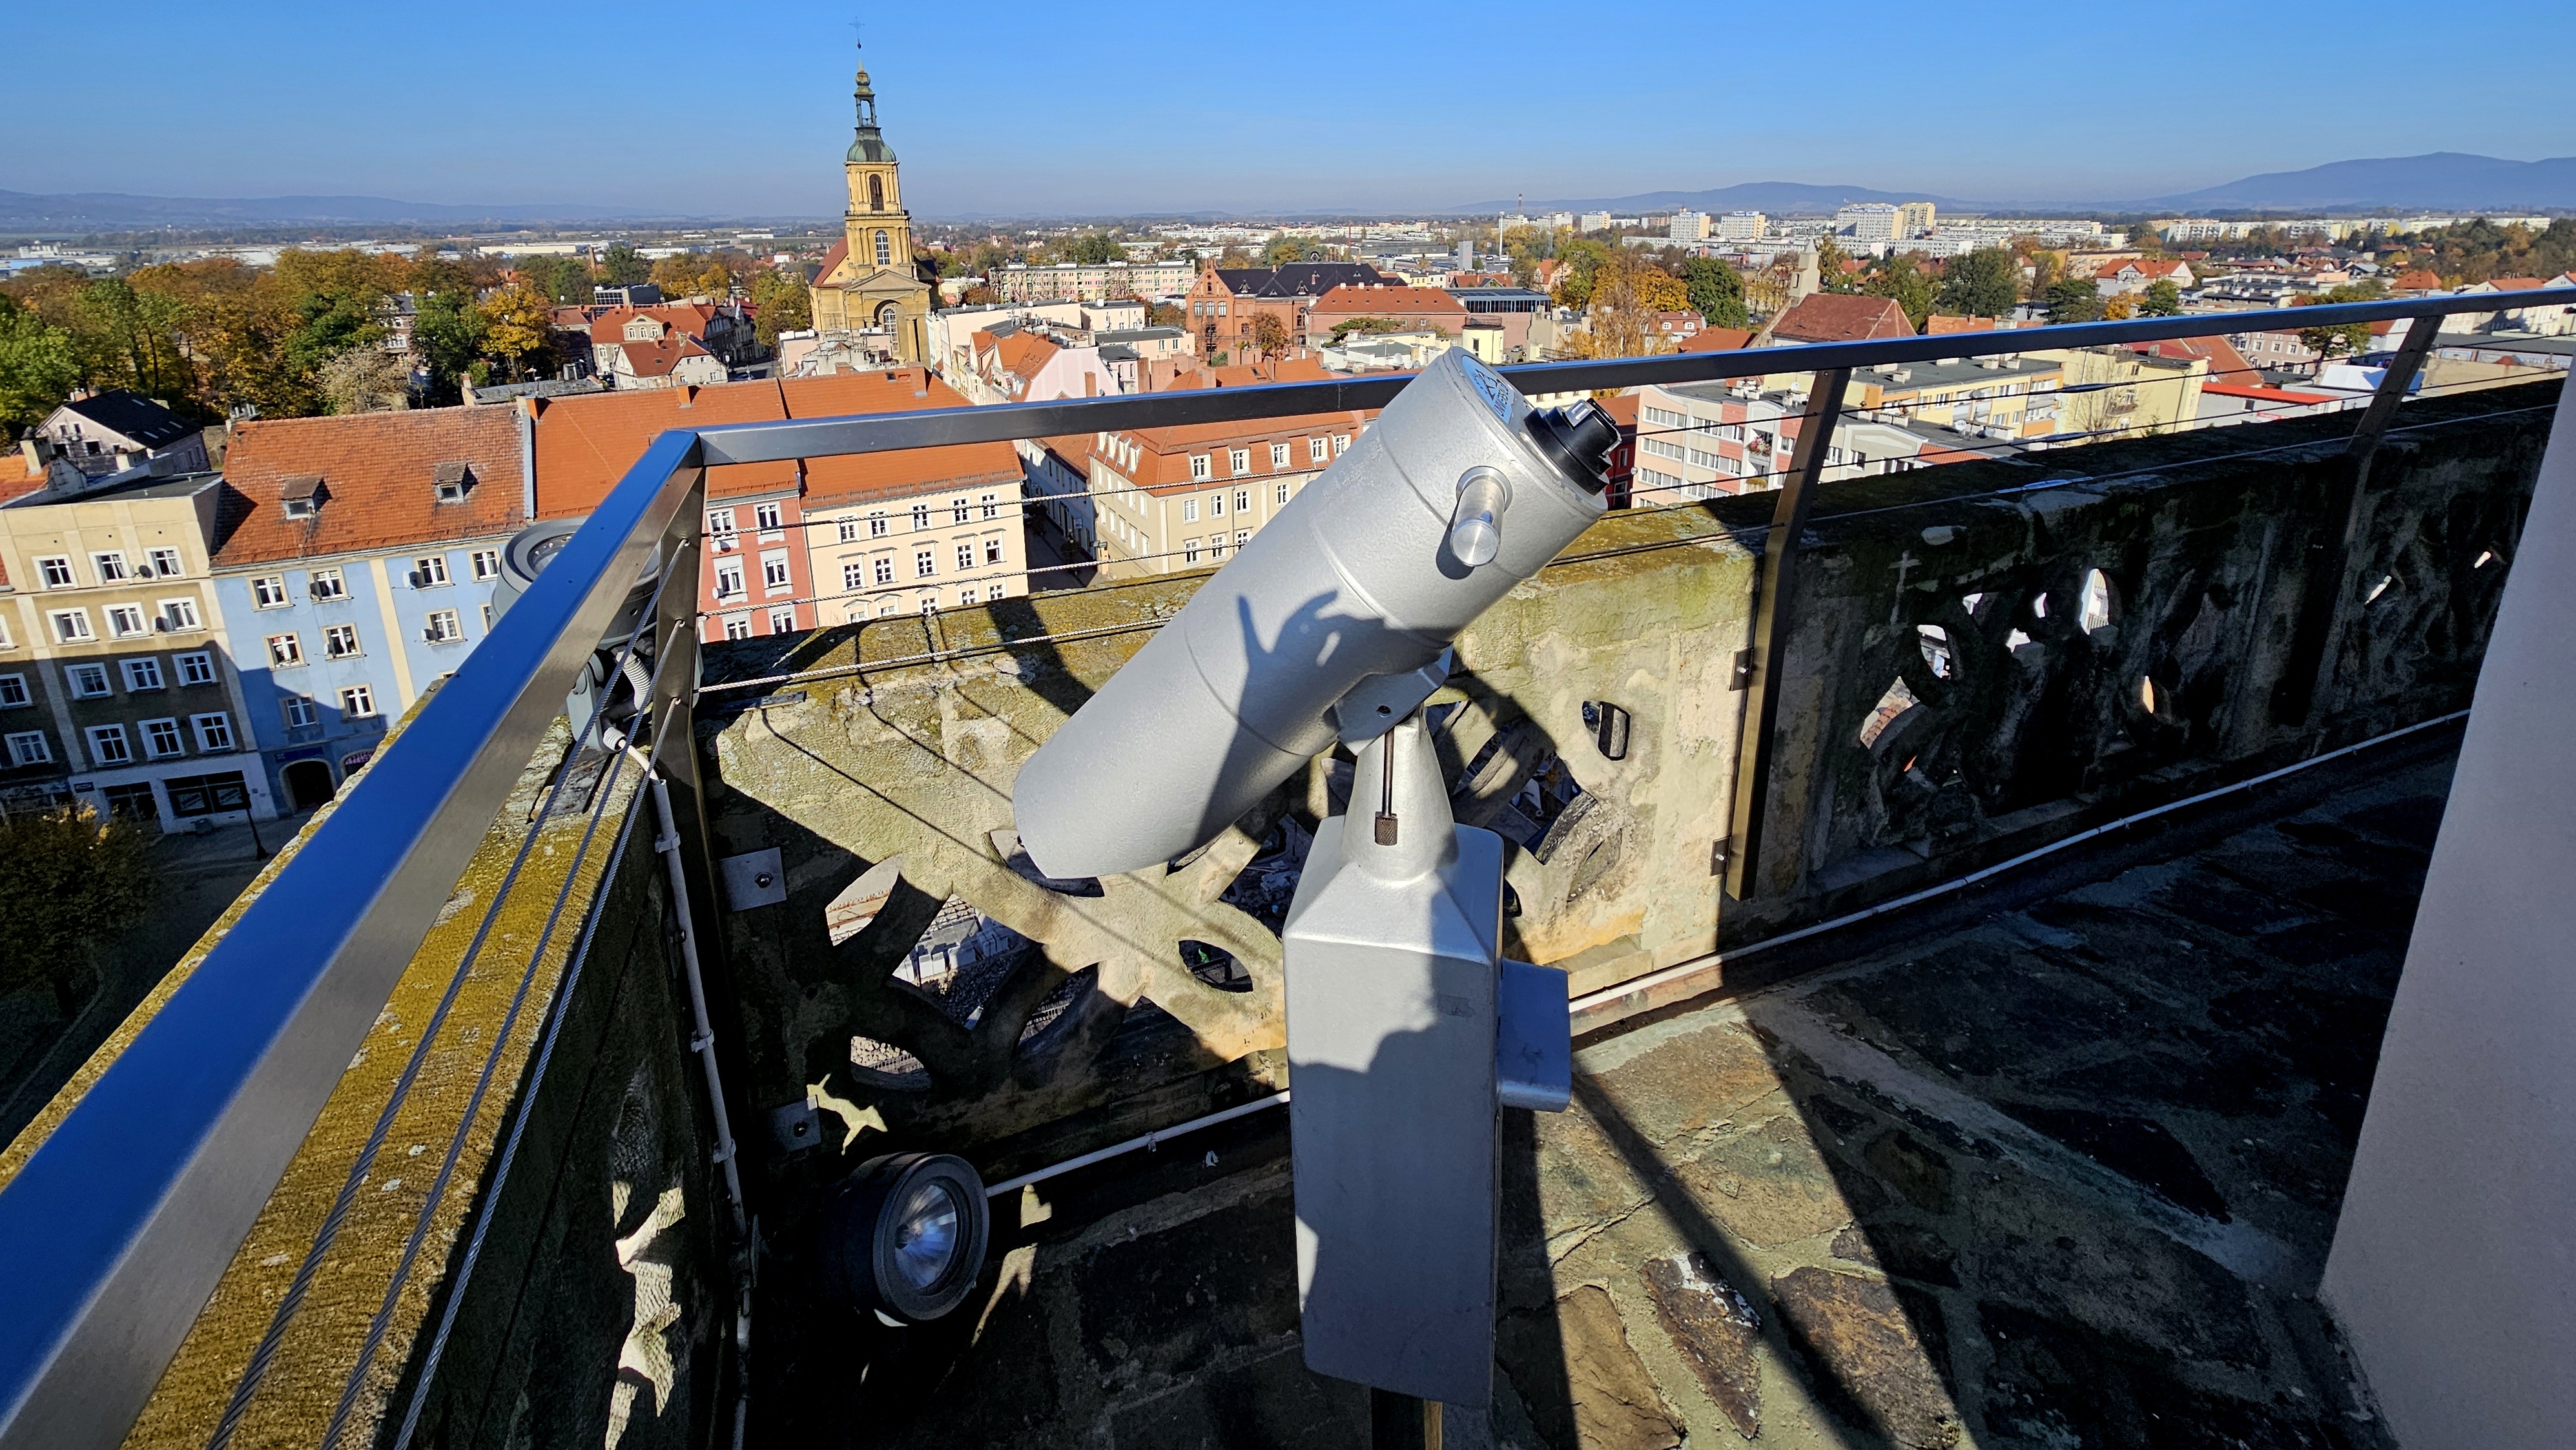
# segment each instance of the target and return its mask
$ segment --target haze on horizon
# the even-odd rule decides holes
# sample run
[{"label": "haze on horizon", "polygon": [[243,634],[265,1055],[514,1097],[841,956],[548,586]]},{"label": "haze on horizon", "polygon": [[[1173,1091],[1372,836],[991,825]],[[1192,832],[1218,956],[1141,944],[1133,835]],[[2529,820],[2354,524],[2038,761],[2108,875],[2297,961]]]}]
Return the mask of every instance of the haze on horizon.
[{"label": "haze on horizon", "polygon": [[[1188,211],[1431,210],[1520,193],[1534,201],[1783,180],[2063,206],[2148,197],[2334,160],[2450,150],[2527,160],[2576,153],[2576,119],[2558,98],[2576,43],[2562,0],[2490,0],[2468,25],[2430,25],[2420,7],[2356,0],[2288,47],[2153,31],[2147,12],[2023,3],[1931,9],[1873,1],[1839,6],[1830,26],[1793,7],[1655,2],[1603,24],[1523,1],[1235,14],[1149,0],[1106,13],[1013,3],[946,25],[955,12],[884,7],[861,20],[882,119],[917,215],[1099,215]],[[837,215],[851,121],[848,11],[803,0],[757,0],[713,13],[660,0],[536,7],[463,0],[436,13],[144,0],[115,20],[170,61],[116,82],[88,64],[21,68],[0,189],[212,197],[362,194],[438,203],[583,205],[667,215]],[[11,25],[22,56],[91,55],[106,38],[100,11],[53,6]]]}]

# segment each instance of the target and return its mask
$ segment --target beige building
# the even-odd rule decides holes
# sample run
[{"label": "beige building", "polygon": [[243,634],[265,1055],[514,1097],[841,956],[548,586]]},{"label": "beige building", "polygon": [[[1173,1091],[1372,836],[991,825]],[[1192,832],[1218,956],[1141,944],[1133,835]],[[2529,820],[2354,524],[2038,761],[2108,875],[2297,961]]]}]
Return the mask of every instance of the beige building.
[{"label": "beige building", "polygon": [[193,819],[277,815],[250,729],[238,672],[227,652],[209,555],[225,487],[218,475],[198,473],[96,488],[58,501],[33,493],[0,510],[0,800],[51,805],[77,800],[101,811],[177,829]]},{"label": "beige building", "polygon": [[1853,370],[1845,407],[1857,419],[1901,425],[1922,424],[1951,429],[1973,436],[2005,440],[2040,437],[2057,430],[2058,404],[2065,371],[2059,362],[2038,356],[1996,355],[1981,357],[1866,367]]},{"label": "beige building", "polygon": [[1062,511],[1074,544],[1092,549],[1103,578],[1126,579],[1220,565],[1356,440],[1375,415],[1373,411],[1352,411],[1235,423],[1175,426],[1052,440],[1056,455],[1079,455],[1078,468],[1088,486],[1087,508]]},{"label": "beige building", "polygon": [[822,336],[860,336],[891,360],[908,363],[933,361],[926,331],[932,290],[914,251],[908,214],[901,204],[898,160],[879,132],[871,81],[863,68],[856,73],[856,136],[845,160],[850,203],[843,241],[827,253],[811,290],[812,322]]},{"label": "beige building", "polygon": [[2087,435],[2067,442],[2091,442],[2171,431],[2198,418],[2209,365],[2207,357],[2166,358],[2115,347],[2095,349],[2053,349],[2024,354],[2024,362],[2051,361],[2063,369],[2053,433]]}]

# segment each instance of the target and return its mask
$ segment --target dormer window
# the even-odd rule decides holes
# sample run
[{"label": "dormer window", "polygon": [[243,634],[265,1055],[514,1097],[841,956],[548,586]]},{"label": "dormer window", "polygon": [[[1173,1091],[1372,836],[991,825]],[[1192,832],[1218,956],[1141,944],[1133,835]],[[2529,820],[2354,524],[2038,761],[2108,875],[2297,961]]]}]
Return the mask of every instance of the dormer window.
[{"label": "dormer window", "polygon": [[474,481],[470,465],[463,462],[443,462],[437,465],[434,474],[434,494],[438,503],[463,502]]},{"label": "dormer window", "polygon": [[280,496],[284,514],[288,519],[303,520],[315,518],[325,497],[324,482],[320,476],[298,476],[285,479],[281,485]]},{"label": "dormer window", "polygon": [[640,316],[625,322],[623,329],[623,340],[629,342],[657,342],[663,339],[665,331],[664,325],[657,319],[647,316]]}]

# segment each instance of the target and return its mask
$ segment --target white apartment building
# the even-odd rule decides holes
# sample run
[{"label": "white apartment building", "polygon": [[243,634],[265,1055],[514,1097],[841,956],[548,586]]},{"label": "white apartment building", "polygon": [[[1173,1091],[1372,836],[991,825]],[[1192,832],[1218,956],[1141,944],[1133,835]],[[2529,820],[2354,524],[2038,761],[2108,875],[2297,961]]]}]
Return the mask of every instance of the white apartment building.
[{"label": "white apartment building", "polygon": [[1608,230],[1613,224],[1613,215],[1606,211],[1581,213],[1577,223],[1580,231],[1587,233]]},{"label": "white apartment building", "polygon": [[1892,242],[1898,235],[1898,207],[1883,203],[1863,203],[1844,206],[1836,211],[1835,230],[1848,233],[1856,242],[1865,244]]},{"label": "white apartment building", "polygon": [[1758,211],[1740,210],[1725,214],[1719,221],[1717,235],[1722,240],[1739,242],[1760,240],[1766,233],[1769,223],[1768,216]]},{"label": "white apartment building", "polygon": [[1668,225],[1668,239],[1676,242],[1697,243],[1706,241],[1711,234],[1711,218],[1706,214],[1686,207],[1678,210],[1671,216]]}]

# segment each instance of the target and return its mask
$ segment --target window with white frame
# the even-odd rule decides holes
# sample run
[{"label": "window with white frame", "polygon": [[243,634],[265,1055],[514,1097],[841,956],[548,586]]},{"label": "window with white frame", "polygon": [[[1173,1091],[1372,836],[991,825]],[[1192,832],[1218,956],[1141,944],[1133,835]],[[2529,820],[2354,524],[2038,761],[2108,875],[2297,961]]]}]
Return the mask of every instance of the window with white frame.
[{"label": "window with white frame", "polygon": [[299,695],[288,695],[281,699],[281,711],[285,726],[290,729],[301,729],[313,727],[318,723],[318,710],[313,699]]},{"label": "window with white frame", "polygon": [[149,617],[142,605],[110,605],[104,611],[111,635],[127,639],[151,633]]},{"label": "window with white frame", "polygon": [[1197,521],[1200,516],[1200,502],[1196,495],[1183,499],[1182,516],[1184,521]]},{"label": "window with white frame", "polygon": [[308,597],[315,602],[325,602],[345,599],[347,594],[344,572],[339,567],[314,569],[308,575]]},{"label": "window with white frame", "polygon": [[970,572],[975,566],[975,547],[972,541],[961,541],[956,546],[957,567],[960,572]]},{"label": "window with white frame", "polygon": [[993,493],[982,494],[980,501],[982,518],[989,520],[998,517],[999,513],[998,495]]},{"label": "window with white frame", "polygon": [[362,652],[359,634],[354,625],[334,625],[326,628],[324,634],[326,658],[341,659],[357,656]]},{"label": "window with white frame", "polygon": [[1277,504],[1284,505],[1290,501],[1291,484],[1284,480],[1277,483],[1275,487],[1275,500]]},{"label": "window with white frame", "polygon": [[1004,540],[999,536],[991,536],[984,541],[984,564],[989,565],[998,565],[1004,562],[1005,550]]},{"label": "window with white frame", "polygon": [[1210,495],[1211,512],[1214,517],[1224,517],[1227,509],[1227,495],[1221,490]]},{"label": "window with white frame", "polygon": [[841,567],[842,587],[844,591],[855,591],[865,587],[865,564],[860,561],[845,561]]},{"label": "window with white frame", "polygon": [[94,570],[101,585],[126,581],[131,577],[124,554],[120,551],[98,551],[91,554]]},{"label": "window with white frame", "polygon": [[1210,536],[1208,542],[1211,558],[1220,562],[1227,556],[1228,544],[1225,535],[1221,533]]},{"label": "window with white frame", "polygon": [[1321,437],[1313,437],[1308,440],[1310,461],[1316,463],[1326,462],[1328,455],[1328,439]]},{"label": "window with white frame", "polygon": [[20,767],[50,763],[53,759],[49,739],[42,731],[11,732],[5,737],[11,766]]},{"label": "window with white frame", "polygon": [[284,575],[256,576],[251,581],[251,589],[255,608],[262,609],[282,607],[290,603]]},{"label": "window with white frame", "polygon": [[1275,470],[1289,467],[1290,449],[1286,443],[1273,443],[1270,447],[1270,466]]},{"label": "window with white frame", "polygon": [[32,697],[23,674],[0,674],[0,708],[16,708],[29,706],[32,702]]},{"label": "window with white frame", "polygon": [[289,668],[302,665],[305,661],[298,634],[290,633],[266,637],[266,645],[271,666],[277,668]]},{"label": "window with white frame", "polygon": [[160,578],[180,577],[185,571],[180,550],[173,548],[157,547],[148,550],[148,559],[154,576]]},{"label": "window with white frame", "polygon": [[1240,476],[1250,471],[1250,453],[1248,449],[1233,449],[1230,453],[1230,474]]},{"label": "window with white frame", "polygon": [[867,518],[869,537],[883,537],[889,532],[889,521],[884,511],[874,511]]},{"label": "window with white frame", "polygon": [[63,643],[87,642],[95,637],[86,609],[52,610],[49,617],[57,641]]},{"label": "window with white frame", "polygon": [[211,652],[199,651],[174,655],[173,660],[181,686],[201,686],[215,683],[216,673]]},{"label": "window with white frame", "polygon": [[961,496],[952,500],[951,508],[953,516],[952,522],[956,524],[964,524],[970,521],[970,512],[967,498]]},{"label": "window with white frame", "polygon": [[1234,508],[1237,515],[1248,514],[1251,510],[1250,498],[1252,492],[1248,489],[1237,489],[1234,494]]},{"label": "window with white frame", "polygon": [[192,715],[190,719],[199,750],[204,753],[226,752],[235,748],[235,737],[228,713],[217,712]]},{"label": "window with white frame", "polygon": [[930,526],[930,507],[925,503],[916,503],[910,508],[911,520],[914,531],[926,531]]},{"label": "window with white frame", "polygon": [[836,536],[838,542],[853,542],[859,538],[860,521],[854,518],[842,518],[836,521]]},{"label": "window with white frame", "polygon": [[978,588],[972,584],[960,588],[960,607],[970,607],[978,603]]},{"label": "window with white frame", "polygon": [[787,552],[782,550],[764,553],[761,560],[764,580],[765,592],[773,594],[793,590],[792,573]]},{"label": "window with white frame", "polygon": [[48,588],[65,588],[74,587],[75,581],[71,561],[67,556],[48,556],[35,559],[42,584]]},{"label": "window with white frame", "polygon": [[916,577],[933,577],[936,572],[935,556],[932,550],[923,549],[915,551]]},{"label": "window with white frame", "polygon": [[715,595],[720,600],[738,598],[745,593],[743,565],[738,561],[719,562],[715,570]]},{"label": "window with white frame", "polygon": [[134,757],[123,725],[90,726],[85,733],[92,761],[100,765],[117,765],[131,762]]},{"label": "window with white frame", "polygon": [[420,556],[415,559],[410,581],[414,588],[442,587],[451,583],[445,555]]},{"label": "window with white frame", "polygon": [[487,581],[498,577],[500,573],[501,557],[499,550],[474,550],[470,555],[471,575],[477,581]]},{"label": "window with white frame", "polygon": [[5,615],[0,615],[0,650],[16,648],[13,635],[8,626]]},{"label": "window with white frame", "polygon": [[204,628],[195,598],[183,597],[158,601],[155,607],[157,612],[153,621],[154,627],[164,632],[191,632]]},{"label": "window with white frame", "polygon": [[484,601],[480,607],[480,614],[481,622],[487,634],[491,631],[496,617],[495,605],[489,601]]},{"label": "window with white frame", "polygon": [[465,638],[458,612],[452,609],[433,611],[427,616],[423,639],[431,643],[445,643],[461,641]]},{"label": "window with white frame", "polygon": [[1191,455],[1189,461],[1190,477],[1194,480],[1205,480],[1211,476],[1211,460],[1209,455]]},{"label": "window with white frame", "polygon": [[756,527],[763,533],[777,533],[783,529],[783,505],[776,500],[757,504],[754,509]]},{"label": "window with white frame", "polygon": [[792,632],[798,628],[794,606],[783,606],[769,610],[768,619],[771,633],[776,634]]},{"label": "window with white frame", "polygon": [[729,552],[737,546],[735,510],[729,508],[717,510],[710,510],[707,516],[708,533],[717,552]]},{"label": "window with white frame", "polygon": [[1335,434],[1332,439],[1332,451],[1337,456],[1348,450],[1351,440],[1350,435]]},{"label": "window with white frame", "polygon": [[81,662],[68,665],[65,671],[66,681],[71,694],[77,698],[102,698],[111,693],[109,672],[104,664],[95,662]]},{"label": "window with white frame", "polygon": [[1201,540],[1195,536],[1183,539],[1183,557],[1185,563],[1194,564],[1199,561],[1199,556]]},{"label": "window with white frame", "polygon": [[1005,586],[997,582],[987,586],[986,602],[1000,602],[1005,596]]},{"label": "window with white frame", "polygon": [[141,656],[120,661],[127,692],[160,690],[165,687],[161,663],[156,656]]},{"label": "window with white frame", "polygon": [[894,556],[890,554],[881,554],[874,559],[872,569],[874,583],[878,585],[892,585],[895,581],[895,565]]},{"label": "window with white frame", "polygon": [[174,717],[141,721],[139,727],[146,755],[154,760],[185,754],[180,724]]},{"label": "window with white frame", "polygon": [[355,685],[343,688],[339,693],[340,707],[344,716],[353,719],[371,718],[377,713],[370,686]]}]

